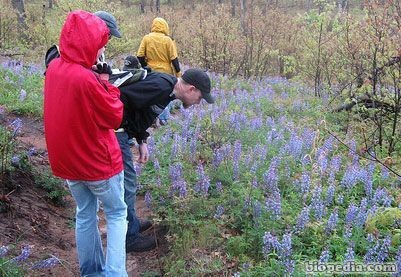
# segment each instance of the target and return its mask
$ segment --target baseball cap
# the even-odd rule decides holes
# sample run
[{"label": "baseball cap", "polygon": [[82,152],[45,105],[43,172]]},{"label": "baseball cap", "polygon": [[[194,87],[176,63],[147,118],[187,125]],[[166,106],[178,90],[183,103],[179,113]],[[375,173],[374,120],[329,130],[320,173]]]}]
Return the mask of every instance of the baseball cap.
[{"label": "baseball cap", "polygon": [[139,61],[137,57],[130,55],[131,56],[127,56],[124,60],[124,63],[123,70],[136,69],[140,68],[141,67]]},{"label": "baseball cap", "polygon": [[98,11],[93,14],[95,15],[102,19],[106,24],[109,29],[111,35],[116,36],[114,37],[120,38],[122,37],[120,32],[118,28],[117,22],[114,16],[109,13],[105,11]]},{"label": "baseball cap", "polygon": [[215,100],[213,96],[212,96],[210,92],[211,88],[211,82],[209,77],[206,73],[206,72],[200,69],[189,69],[184,72],[184,73],[181,78],[187,83],[194,86],[195,87],[201,91],[202,97],[207,102],[211,104],[215,102]]}]

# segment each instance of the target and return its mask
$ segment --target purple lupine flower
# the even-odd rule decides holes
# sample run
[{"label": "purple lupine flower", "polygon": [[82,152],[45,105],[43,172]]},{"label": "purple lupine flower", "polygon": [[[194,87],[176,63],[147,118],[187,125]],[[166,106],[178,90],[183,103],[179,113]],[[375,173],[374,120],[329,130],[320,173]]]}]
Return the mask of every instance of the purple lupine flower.
[{"label": "purple lupine flower", "polygon": [[215,150],[213,154],[213,158],[212,163],[215,168],[219,167],[219,166],[224,159],[223,152],[221,149],[216,149],[218,150]]},{"label": "purple lupine flower", "polygon": [[205,174],[203,166],[200,163],[197,167],[198,181],[195,187],[195,190],[200,193],[201,193],[205,196],[207,196],[210,185],[210,178]]},{"label": "purple lupine flower", "polygon": [[339,194],[337,198],[337,200],[338,204],[342,205],[344,200],[344,196],[341,194]]},{"label": "purple lupine flower", "polygon": [[19,97],[19,101],[22,102],[26,99],[27,93],[24,89],[21,89],[20,92]]},{"label": "purple lupine flower", "polygon": [[31,253],[31,251],[33,247],[30,245],[27,245],[23,246],[23,247],[20,255],[10,260],[10,262],[15,263],[19,263],[24,261],[28,258]]},{"label": "purple lupine flower", "polygon": [[262,118],[258,117],[259,118],[254,118],[250,120],[250,128],[253,130],[257,130],[261,128],[263,124]]},{"label": "purple lupine flower", "polygon": [[296,225],[295,226],[295,230],[298,232],[300,232],[304,230],[306,226],[309,222],[310,212],[310,208],[307,206],[306,205],[301,211],[297,219]]},{"label": "purple lupine flower", "polygon": [[160,177],[157,177],[156,182],[155,183],[157,187],[160,187],[162,185]]},{"label": "purple lupine flower", "polygon": [[53,256],[49,258],[41,261],[39,261],[33,264],[30,268],[31,270],[38,269],[49,269],[54,267],[61,262],[60,261],[57,257]]},{"label": "purple lupine flower", "polygon": [[325,204],[326,206],[330,206],[332,203],[334,198],[335,190],[335,186],[336,185],[332,184],[328,187],[326,194]]},{"label": "purple lupine flower", "polygon": [[312,201],[310,205],[311,209],[313,212],[314,216],[317,220],[321,220],[325,214],[326,213],[326,209],[324,204],[322,200],[321,193],[322,195],[322,189],[321,185],[319,185],[315,187],[315,188],[312,195]]},{"label": "purple lupine flower", "polygon": [[286,145],[286,149],[288,154],[292,156],[297,160],[299,160],[300,156],[302,155],[303,143],[302,139],[295,133],[291,133],[291,135],[290,139]]},{"label": "purple lupine flower", "polygon": [[277,252],[278,251],[280,247],[280,243],[276,237],[269,232],[265,232],[263,239],[263,254],[264,254],[266,258],[273,250]]},{"label": "purple lupine flower", "polygon": [[150,192],[148,190],[145,194],[145,203],[148,209],[152,208],[151,207],[152,201],[152,196]]},{"label": "purple lupine flower", "polygon": [[352,160],[352,164],[357,164],[359,161],[359,156],[355,153],[357,153],[357,146],[355,140],[351,139],[353,140],[349,141],[349,154],[348,154]]},{"label": "purple lupine flower", "polygon": [[213,162],[212,163],[215,168],[216,168],[220,165],[222,161],[228,157],[230,152],[231,152],[231,145],[229,144],[225,144],[227,145],[224,145],[219,149],[214,152]]},{"label": "purple lupine flower", "polygon": [[372,200],[373,204],[382,205],[385,207],[390,207],[392,202],[393,202],[393,198],[387,190],[388,189],[384,188],[378,187],[375,191],[374,195]]},{"label": "purple lupine flower", "polygon": [[388,236],[383,239],[384,240],[374,239],[372,235],[370,239],[368,236],[367,240],[372,244],[368,249],[364,257],[364,261],[367,263],[376,262],[380,263],[384,263],[387,259],[389,255],[389,251],[391,244],[391,236]]},{"label": "purple lupine flower", "polygon": [[376,165],[372,163],[367,167],[369,168],[360,170],[359,177],[360,181],[364,184],[365,193],[366,195],[369,199],[372,197],[373,193],[373,181],[375,166]]},{"label": "purple lupine flower", "polygon": [[367,199],[365,198],[364,197],[361,201],[358,211],[358,214],[355,220],[355,226],[360,227],[364,226],[365,223],[367,218]]},{"label": "purple lupine flower", "polygon": [[214,214],[214,218],[216,219],[220,219],[223,214],[225,210],[223,206],[222,205],[218,205],[218,207],[216,209],[216,213]]},{"label": "purple lupine flower", "polygon": [[6,256],[9,250],[9,246],[1,246],[0,249],[0,258],[2,258],[2,257]]},{"label": "purple lupine flower", "polygon": [[306,171],[302,172],[301,178],[297,183],[298,187],[299,185],[299,190],[304,200],[305,201],[310,189],[311,183],[311,179],[310,172]]},{"label": "purple lupine flower", "polygon": [[259,145],[259,144],[254,147],[254,152],[253,150],[255,157],[259,160],[260,160],[264,161],[266,157],[267,153],[267,146],[265,145]]},{"label": "purple lupine flower", "polygon": [[319,167],[321,172],[324,173],[327,171],[328,166],[328,162],[327,153],[323,150],[325,149],[319,149],[317,152],[316,158],[318,167]]},{"label": "purple lupine flower", "polygon": [[251,264],[247,262],[248,263],[244,263],[242,266],[242,267],[245,272],[249,271]]},{"label": "purple lupine flower", "polygon": [[237,180],[239,177],[239,163],[242,151],[242,145],[240,141],[236,141],[234,144],[233,155],[233,176],[234,180]]},{"label": "purple lupine flower", "polygon": [[[390,173],[388,169],[386,167],[382,166],[381,169],[381,176],[382,180],[386,180],[390,177]],[[401,272],[401,269],[400,270]]]},{"label": "purple lupine flower", "polygon": [[351,261],[353,261],[355,258],[354,246],[351,243],[347,249],[346,254],[345,252],[344,262]]},{"label": "purple lupine flower", "polygon": [[396,277],[397,277],[401,276],[401,247],[400,245],[396,254],[395,259],[394,261],[397,266],[397,272],[391,276]]},{"label": "purple lupine flower", "polygon": [[14,137],[19,134],[20,134],[22,127],[22,120],[19,118],[17,118],[11,122],[9,126],[11,128],[12,132],[12,137]]},{"label": "purple lupine flower", "polygon": [[27,152],[27,156],[30,157],[38,155],[38,153],[35,147],[31,147]]},{"label": "purple lupine flower", "polygon": [[223,189],[222,182],[218,181],[217,183],[216,181],[216,190],[220,193],[222,193]]},{"label": "purple lupine flower", "polygon": [[313,143],[315,139],[316,133],[314,130],[310,129],[304,129],[303,133],[302,134],[302,138],[305,150],[310,150],[312,147]]},{"label": "purple lupine flower", "polygon": [[151,158],[153,158],[153,154],[155,151],[155,147],[156,147],[154,138],[152,137],[154,136],[150,136],[147,141],[148,151]]},{"label": "purple lupine flower", "polygon": [[322,263],[328,263],[330,259],[330,252],[328,248],[324,249],[326,250],[323,250],[319,258],[319,261],[317,262]]},{"label": "purple lupine flower", "polygon": [[181,145],[181,141],[179,136],[178,134],[174,134],[174,140],[172,146],[171,155],[171,159],[174,160],[176,159],[180,152]]},{"label": "purple lupine flower", "polygon": [[183,169],[181,163],[176,163],[178,164],[172,165],[170,167],[170,177],[172,181],[172,184],[170,188],[170,195],[171,197],[173,193],[178,192],[181,198],[185,197],[187,193],[187,185],[184,179],[183,178]]},{"label": "purple lupine flower", "polygon": [[134,168],[137,176],[139,177],[141,175],[142,169],[142,165],[137,163],[134,163]]},{"label": "purple lupine flower", "polygon": [[190,153],[192,153],[194,154],[192,155],[190,155],[191,160],[194,161],[196,157],[196,155],[193,155],[195,154],[197,150],[197,148],[196,150],[198,140],[194,138],[191,139],[190,144]]},{"label": "purple lupine flower", "polygon": [[325,231],[327,235],[333,232],[336,227],[336,226],[338,222],[338,210],[336,207],[330,216],[328,222],[326,226]]},{"label": "purple lupine flower", "polygon": [[356,164],[352,164],[346,168],[346,170],[341,181],[341,185],[346,188],[349,189],[350,189],[358,182],[359,178],[359,173],[360,167]]},{"label": "purple lupine flower", "polygon": [[263,175],[264,180],[266,188],[267,189],[271,192],[273,193],[278,191],[278,179],[279,181],[278,174],[278,167],[280,160],[278,157],[274,157],[271,162],[268,170]]},{"label": "purple lupine flower", "polygon": [[330,171],[334,173],[337,173],[339,170],[341,166],[342,159],[341,156],[337,155],[333,157],[332,158],[330,164]]},{"label": "purple lupine flower", "polygon": [[262,212],[262,206],[259,201],[256,200],[253,204],[253,218],[256,225],[258,225],[258,220],[261,216]]},{"label": "purple lupine flower", "polygon": [[253,178],[252,183],[252,188],[256,189],[256,188],[260,187],[259,186],[257,178]]},{"label": "purple lupine flower", "polygon": [[352,226],[347,226],[346,224],[344,232],[344,235],[343,235],[345,239],[350,239],[352,235],[352,230],[353,230]]},{"label": "purple lupine flower", "polygon": [[182,198],[186,197],[187,193],[187,189],[186,182],[183,180],[182,180],[177,183],[178,187],[177,185],[179,192],[179,196]]},{"label": "purple lupine flower", "polygon": [[21,166],[21,159],[19,155],[14,155],[13,157],[12,155],[11,162],[10,160],[12,166],[16,168],[20,168]]},{"label": "purple lupine flower", "polygon": [[389,255],[389,251],[391,244],[391,236],[386,236],[383,240],[378,251],[377,258],[377,262],[382,263],[384,263],[387,259]]},{"label": "purple lupine flower", "polygon": [[289,234],[284,234],[282,239],[278,253],[281,261],[284,266],[286,274],[287,274],[291,275],[295,267],[295,262],[291,259],[292,253],[292,246],[291,233],[287,233]]},{"label": "purple lupine flower", "polygon": [[359,208],[353,203],[352,203],[348,206],[345,219],[345,223],[347,226],[351,226],[354,220],[357,217]]},{"label": "purple lupine flower", "polygon": [[157,172],[158,171],[161,169],[159,162],[157,158],[154,158],[153,162],[154,168]]},{"label": "purple lupine flower", "polygon": [[266,200],[265,206],[268,212],[269,211],[270,211],[272,215],[272,218],[277,219],[280,217],[281,213],[281,197],[280,192],[275,192],[275,193],[269,196]]},{"label": "purple lupine flower", "polygon": [[174,182],[175,181],[177,181],[182,178],[183,172],[183,168],[181,163],[176,163],[178,164],[170,165],[170,169],[169,171],[170,175],[170,179]]}]

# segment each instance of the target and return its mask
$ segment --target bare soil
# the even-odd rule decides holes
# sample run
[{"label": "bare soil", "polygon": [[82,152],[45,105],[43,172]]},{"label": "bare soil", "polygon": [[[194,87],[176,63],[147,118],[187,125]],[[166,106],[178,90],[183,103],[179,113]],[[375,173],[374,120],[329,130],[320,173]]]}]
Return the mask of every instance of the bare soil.
[{"label": "bare soil", "polygon": [[[76,252],[74,225],[75,203],[71,196],[65,197],[65,205],[61,207],[54,206],[45,196],[46,192],[36,185],[32,174],[26,171],[15,169],[1,177],[0,182],[0,246],[9,245],[15,245],[8,257],[19,256],[22,246],[27,245],[33,246],[32,252],[25,265],[53,255],[59,258],[62,263],[52,269],[28,271],[27,276],[79,276],[78,263]],[[158,249],[142,253],[133,253],[127,254],[127,270],[130,276],[162,276],[162,263],[160,259],[167,250],[168,246],[164,237],[166,233],[165,227],[156,226],[145,232],[155,234],[158,239]],[[30,158],[30,162],[36,169],[49,171],[50,169],[48,161],[42,120],[26,117],[21,118],[23,122],[22,131],[18,139],[18,151],[25,151],[34,147],[37,153]],[[140,218],[151,218],[151,213],[146,207],[143,196],[139,195],[136,202],[136,210]],[[103,240],[105,242],[106,224],[102,213],[99,212],[100,221],[99,225]],[[7,125],[16,117],[2,113],[0,117],[0,121],[3,126]]]}]

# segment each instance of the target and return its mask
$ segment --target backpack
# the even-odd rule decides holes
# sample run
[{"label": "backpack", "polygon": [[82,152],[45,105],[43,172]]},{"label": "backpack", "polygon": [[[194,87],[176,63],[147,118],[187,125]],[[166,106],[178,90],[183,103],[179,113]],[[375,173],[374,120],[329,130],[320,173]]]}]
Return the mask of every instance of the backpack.
[{"label": "backpack", "polygon": [[[137,68],[124,71],[116,70],[114,68],[112,75],[110,75],[109,82],[117,87],[123,86],[145,79],[147,75],[148,71],[142,68]],[[53,44],[47,51],[45,55],[45,65],[47,69],[51,61],[56,58],[60,57],[59,49],[58,45]],[[45,76],[46,72],[45,70],[44,74]]]}]

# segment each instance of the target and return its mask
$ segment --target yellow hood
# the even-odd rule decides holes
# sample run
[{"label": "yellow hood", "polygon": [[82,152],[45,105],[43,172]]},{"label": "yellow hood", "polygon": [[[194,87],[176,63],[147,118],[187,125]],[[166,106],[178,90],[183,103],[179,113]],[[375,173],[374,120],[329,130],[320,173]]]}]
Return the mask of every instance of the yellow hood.
[{"label": "yellow hood", "polygon": [[156,17],[153,21],[152,23],[151,32],[156,32],[163,33],[168,36],[169,34],[169,28],[168,23],[164,19],[160,17]]}]

